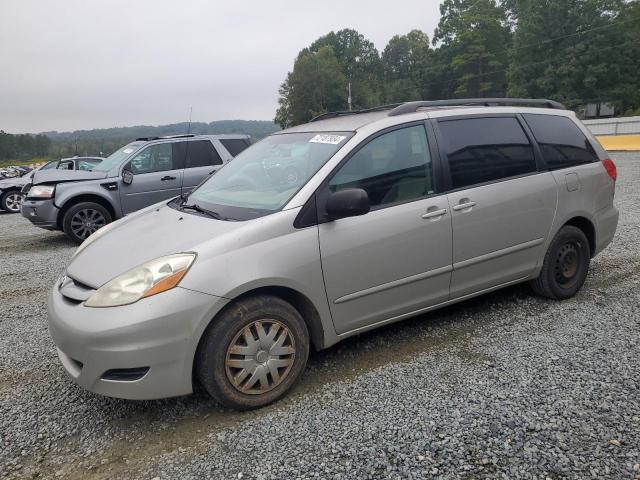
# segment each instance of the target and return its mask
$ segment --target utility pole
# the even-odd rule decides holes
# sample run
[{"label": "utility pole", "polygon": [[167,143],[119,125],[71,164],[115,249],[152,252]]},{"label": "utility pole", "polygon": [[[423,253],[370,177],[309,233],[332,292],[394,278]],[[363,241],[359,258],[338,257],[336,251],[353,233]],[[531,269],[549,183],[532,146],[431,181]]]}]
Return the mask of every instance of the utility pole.
[{"label": "utility pole", "polygon": [[348,110],[351,111],[352,111],[352,105],[351,86],[351,82],[348,82]]}]

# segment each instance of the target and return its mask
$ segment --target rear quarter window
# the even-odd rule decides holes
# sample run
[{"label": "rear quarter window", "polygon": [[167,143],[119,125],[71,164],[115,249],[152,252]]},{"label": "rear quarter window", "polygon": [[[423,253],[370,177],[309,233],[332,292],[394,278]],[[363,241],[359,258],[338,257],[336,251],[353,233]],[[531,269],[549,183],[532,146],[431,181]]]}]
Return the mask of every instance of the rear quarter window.
[{"label": "rear quarter window", "polygon": [[545,161],[550,170],[571,167],[576,165],[598,161],[598,157],[584,134],[572,120],[566,117],[554,115],[534,114],[523,114],[524,117],[541,149]]},{"label": "rear quarter window", "polygon": [[533,148],[517,119],[513,117],[479,117],[439,121],[439,128],[444,140],[453,189],[499,180],[535,172],[537,168]]},{"label": "rear quarter window", "polygon": [[230,154],[234,157],[236,156],[249,146],[249,141],[246,139],[221,139],[220,141]]}]

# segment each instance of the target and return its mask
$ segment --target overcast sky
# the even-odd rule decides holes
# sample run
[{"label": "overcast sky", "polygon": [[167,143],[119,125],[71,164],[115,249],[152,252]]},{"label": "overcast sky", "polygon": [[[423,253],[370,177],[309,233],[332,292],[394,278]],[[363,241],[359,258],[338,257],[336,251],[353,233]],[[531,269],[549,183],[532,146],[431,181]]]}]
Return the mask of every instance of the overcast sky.
[{"label": "overcast sky", "polygon": [[277,91],[298,52],[318,37],[332,30],[354,28],[371,40],[380,52],[392,36],[418,27],[431,37],[439,18],[439,0],[334,1],[278,0],[209,1],[203,0],[0,0],[0,129],[11,133],[82,129],[137,125],[155,125],[185,121],[188,116],[189,106],[193,106],[193,122],[229,119],[273,120],[278,98]]}]

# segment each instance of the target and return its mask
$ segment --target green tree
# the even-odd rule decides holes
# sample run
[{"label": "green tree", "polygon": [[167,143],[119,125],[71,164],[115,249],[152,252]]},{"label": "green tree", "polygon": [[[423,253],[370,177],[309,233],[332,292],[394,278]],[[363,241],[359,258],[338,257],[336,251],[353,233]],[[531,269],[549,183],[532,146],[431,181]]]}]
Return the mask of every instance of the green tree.
[{"label": "green tree", "polygon": [[379,105],[381,98],[381,65],[379,53],[372,42],[366,39],[363,35],[352,29],[344,29],[336,32],[331,32],[319,38],[309,47],[311,51],[317,51],[323,47],[331,47],[340,66],[340,70],[352,87],[352,103],[355,110]]},{"label": "green tree", "polygon": [[428,85],[433,79],[432,53],[428,36],[420,30],[413,30],[406,35],[392,37],[382,53],[382,61],[384,85],[384,103],[392,103],[429,98],[430,91]]},{"label": "green tree", "polygon": [[433,44],[439,46],[440,75],[449,77],[439,80],[443,83],[449,83],[453,96],[464,97],[478,97],[503,96],[506,90],[506,73],[511,35],[506,9],[494,0],[444,0],[440,7],[441,18],[434,34]]},{"label": "green tree", "polygon": [[315,51],[308,49],[302,50],[295,61],[293,71],[288,74],[280,89],[279,107],[276,113],[275,121],[283,127],[307,122],[315,116],[327,111],[344,110],[347,104],[347,80],[331,47],[324,46]]},{"label": "green tree", "polygon": [[509,94],[516,96],[549,97],[559,100],[574,108],[587,102],[615,101],[623,110],[638,104],[638,80],[637,69],[640,44],[637,1],[629,4],[622,0],[512,0],[517,18],[517,23],[509,71]]}]

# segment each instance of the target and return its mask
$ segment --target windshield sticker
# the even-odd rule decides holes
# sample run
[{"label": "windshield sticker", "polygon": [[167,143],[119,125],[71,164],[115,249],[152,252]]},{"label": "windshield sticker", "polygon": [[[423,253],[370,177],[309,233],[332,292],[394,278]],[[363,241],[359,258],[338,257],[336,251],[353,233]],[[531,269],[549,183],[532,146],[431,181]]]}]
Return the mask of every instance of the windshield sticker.
[{"label": "windshield sticker", "polygon": [[308,141],[311,143],[316,143],[331,144],[336,145],[346,138],[346,136],[337,135],[323,134],[318,134]]},{"label": "windshield sticker", "polygon": [[134,151],[133,150],[132,148],[128,148],[124,150],[123,149],[123,153],[128,154]]}]

